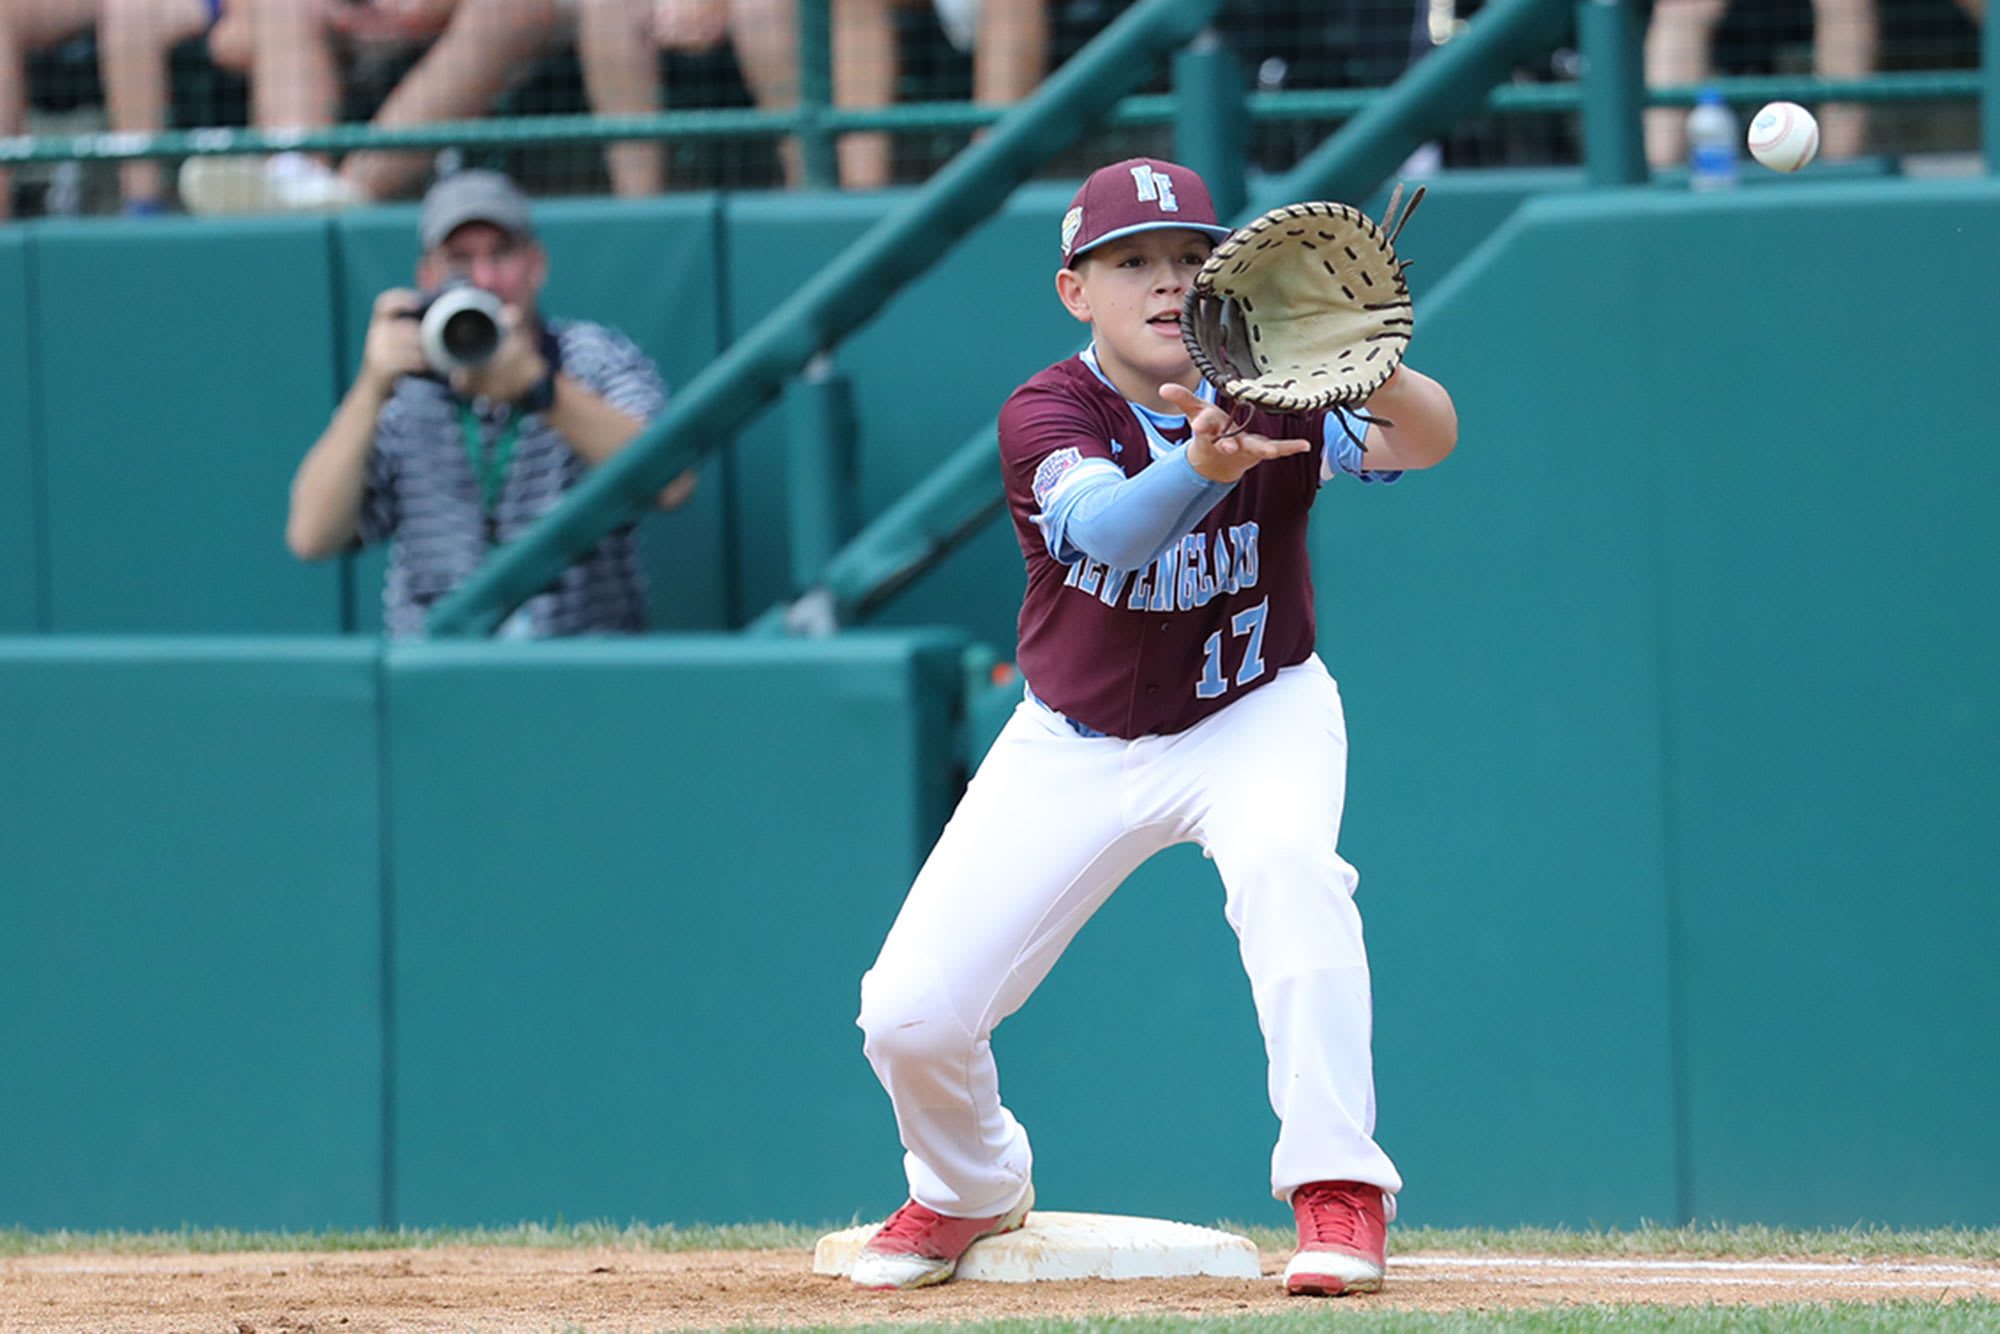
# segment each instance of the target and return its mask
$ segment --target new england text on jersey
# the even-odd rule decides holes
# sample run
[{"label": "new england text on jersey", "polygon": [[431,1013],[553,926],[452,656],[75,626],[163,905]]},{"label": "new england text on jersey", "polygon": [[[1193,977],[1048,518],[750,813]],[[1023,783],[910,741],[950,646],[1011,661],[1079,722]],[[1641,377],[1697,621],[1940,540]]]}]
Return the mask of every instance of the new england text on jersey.
[{"label": "new england text on jersey", "polygon": [[1197,531],[1184,536],[1147,567],[1138,572],[1116,569],[1084,556],[1071,565],[1063,586],[1097,598],[1107,606],[1116,606],[1130,583],[1130,594],[1123,603],[1128,610],[1155,612],[1190,611],[1203,607],[1218,595],[1230,595],[1255,587],[1258,581],[1258,523],[1246,522],[1216,530],[1212,545],[1208,533]]}]

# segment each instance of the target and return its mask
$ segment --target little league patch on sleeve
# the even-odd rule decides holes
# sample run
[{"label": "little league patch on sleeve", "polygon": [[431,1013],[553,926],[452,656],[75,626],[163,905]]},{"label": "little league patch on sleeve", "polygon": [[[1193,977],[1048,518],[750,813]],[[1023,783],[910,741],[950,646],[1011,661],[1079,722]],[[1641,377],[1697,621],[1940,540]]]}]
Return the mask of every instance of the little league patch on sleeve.
[{"label": "little league patch on sleeve", "polygon": [[1047,456],[1037,467],[1033,482],[1033,490],[1039,507],[1046,510],[1051,498],[1063,477],[1082,460],[1080,449],[1071,447],[1055,451]]}]

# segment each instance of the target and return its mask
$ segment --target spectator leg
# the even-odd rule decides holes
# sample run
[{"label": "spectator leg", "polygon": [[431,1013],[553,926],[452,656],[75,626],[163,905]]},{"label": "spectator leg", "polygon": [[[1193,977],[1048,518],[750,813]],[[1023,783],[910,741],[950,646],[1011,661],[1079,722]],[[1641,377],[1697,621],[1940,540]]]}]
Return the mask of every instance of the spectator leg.
[{"label": "spectator leg", "polygon": [[[486,112],[524,68],[543,54],[559,18],[554,0],[462,0],[441,36],[385,100],[372,123],[385,128],[469,118]],[[341,176],[367,199],[394,197],[423,174],[429,159],[427,154],[368,151],[351,154],[342,165]]]},{"label": "spectator leg", "polygon": [[[0,138],[20,134],[25,130],[27,115],[27,61],[30,53],[66,39],[88,28],[97,17],[95,0],[0,0]],[[11,216],[12,173],[0,168],[0,220]]]},{"label": "spectator leg", "polygon": [[249,0],[245,15],[249,38],[252,123],[262,129],[313,128],[331,125],[339,109],[340,85],[332,32],[327,20],[330,5],[338,0]]},{"label": "spectator leg", "polygon": [[[891,0],[832,0],[834,103],[840,108],[876,108],[892,104],[900,74],[899,52]],[[891,183],[892,145],[885,132],[862,132],[843,135],[838,147],[841,184],[847,189],[877,189]]]},{"label": "spectator leg", "polygon": [[[730,0],[729,29],[742,75],[758,105],[768,111],[795,107],[799,90],[798,19],[794,0]],[[803,182],[802,152],[795,138],[788,137],[778,146],[786,182],[795,189]]]},{"label": "spectator leg", "polygon": [[[592,109],[598,115],[642,115],[654,113],[659,107],[658,53],[649,33],[650,0],[578,0],[577,51]],[[659,140],[621,141],[606,146],[605,155],[613,193],[622,197],[637,197],[661,193],[666,184],[665,147]]]},{"label": "spectator leg", "polygon": [[252,72],[253,56],[249,0],[221,0],[221,13],[209,30],[207,43],[210,59],[219,67],[246,76]]},{"label": "spectator leg", "polygon": [[[1709,75],[1712,37],[1726,10],[1728,0],[1656,0],[1644,47],[1645,82],[1651,88],[1693,84]],[[1646,153],[1649,164],[1657,169],[1683,163],[1687,152],[1685,129],[1686,109],[1677,107],[1648,107],[1644,120]]]},{"label": "spectator leg", "polygon": [[[164,128],[166,109],[170,99],[169,64],[171,49],[180,41],[200,34],[209,24],[206,0],[104,0],[99,26],[99,57],[110,123],[115,131],[156,132]],[[126,204],[158,204],[163,196],[163,171],[158,160],[131,160],[120,165],[121,194]]]},{"label": "spectator leg", "polygon": [[[1822,78],[1849,79],[1863,77],[1873,71],[1878,43],[1878,19],[1875,0],[1813,0],[1815,73]],[[1865,145],[1867,122],[1866,106],[1856,103],[1828,103],[1819,108],[1818,118],[1821,129],[1821,156],[1831,161],[1858,157]]]},{"label": "spectator leg", "polygon": [[1019,102],[1035,90],[1044,75],[1048,43],[1047,0],[981,0],[974,68],[974,98],[977,103],[1001,105]]}]

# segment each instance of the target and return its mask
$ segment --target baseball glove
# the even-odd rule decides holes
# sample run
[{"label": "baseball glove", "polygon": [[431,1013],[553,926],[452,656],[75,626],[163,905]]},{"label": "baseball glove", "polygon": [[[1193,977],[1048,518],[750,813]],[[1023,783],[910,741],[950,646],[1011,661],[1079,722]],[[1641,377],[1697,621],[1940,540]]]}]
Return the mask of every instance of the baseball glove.
[{"label": "baseball glove", "polygon": [[1351,205],[1327,202],[1296,203],[1271,210],[1217,244],[1184,298],[1182,336],[1201,375],[1240,405],[1288,414],[1357,405],[1385,382],[1400,363],[1413,330],[1413,308],[1394,242],[1425,192],[1420,186],[1398,217],[1399,184],[1380,227]]}]

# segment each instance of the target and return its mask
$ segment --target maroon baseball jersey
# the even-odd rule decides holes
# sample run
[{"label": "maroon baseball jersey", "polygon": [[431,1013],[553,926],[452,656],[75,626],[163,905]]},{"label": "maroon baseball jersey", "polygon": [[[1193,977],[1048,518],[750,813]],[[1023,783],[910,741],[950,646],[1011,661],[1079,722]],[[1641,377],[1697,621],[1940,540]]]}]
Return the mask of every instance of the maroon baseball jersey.
[{"label": "maroon baseball jersey", "polygon": [[[1320,449],[1257,464],[1177,543],[1144,570],[1120,571],[1086,557],[1069,566],[1054,559],[1035,520],[1044,497],[1067,469],[1086,459],[1108,459],[1131,477],[1150,464],[1153,453],[1134,407],[1079,358],[1073,357],[1037,374],[1010,397],[999,417],[1000,450],[1009,505],[1027,567],[1027,587],[1019,622],[1018,662],[1030,688],[1048,706],[1097,731],[1124,738],[1183,731],[1310,656],[1315,642],[1314,598],[1307,555],[1307,523],[1319,489]],[[1322,439],[1323,414],[1279,415],[1258,412],[1246,429],[1275,438]],[[1185,424],[1161,434],[1168,445],[1186,441]]]}]

